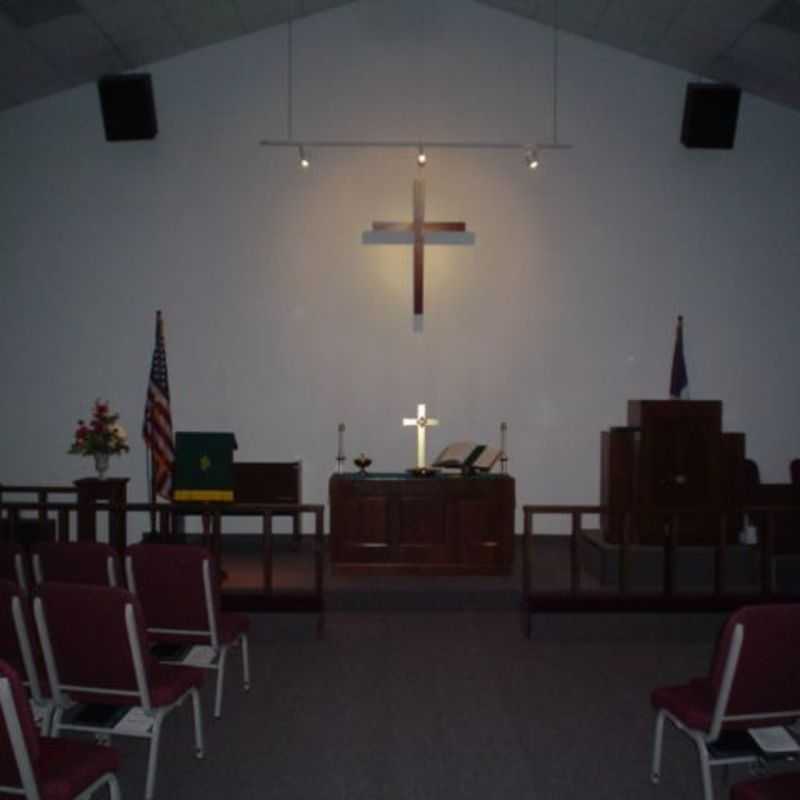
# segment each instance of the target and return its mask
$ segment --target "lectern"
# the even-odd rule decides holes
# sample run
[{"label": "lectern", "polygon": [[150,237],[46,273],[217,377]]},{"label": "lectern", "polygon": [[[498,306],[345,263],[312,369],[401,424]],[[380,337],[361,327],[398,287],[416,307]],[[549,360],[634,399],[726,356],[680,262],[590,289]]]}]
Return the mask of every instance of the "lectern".
[{"label": "lectern", "polygon": [[233,460],[233,451],[238,448],[234,433],[208,432],[177,432],[176,437],[176,452],[173,491],[173,500],[179,502],[234,502]]}]

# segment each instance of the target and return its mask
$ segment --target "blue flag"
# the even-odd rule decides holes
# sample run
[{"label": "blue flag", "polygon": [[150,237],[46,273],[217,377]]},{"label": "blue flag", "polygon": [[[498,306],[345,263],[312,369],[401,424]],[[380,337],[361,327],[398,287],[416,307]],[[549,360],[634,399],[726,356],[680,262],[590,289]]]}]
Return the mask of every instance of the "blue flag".
[{"label": "blue flag", "polygon": [[684,357],[683,342],[683,320],[682,316],[678,316],[673,357],[671,371],[669,392],[672,398],[680,398],[683,391],[688,385],[688,379]]}]

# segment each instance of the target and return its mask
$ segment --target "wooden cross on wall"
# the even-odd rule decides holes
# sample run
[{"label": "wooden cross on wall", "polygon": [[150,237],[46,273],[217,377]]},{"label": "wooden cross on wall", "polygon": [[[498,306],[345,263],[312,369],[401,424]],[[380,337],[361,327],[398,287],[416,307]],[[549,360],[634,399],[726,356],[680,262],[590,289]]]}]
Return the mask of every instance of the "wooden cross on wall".
[{"label": "wooden cross on wall", "polygon": [[[413,297],[414,315],[419,316],[423,315],[424,267],[424,244],[446,243],[451,244],[466,243],[470,244],[474,242],[474,236],[466,232],[466,223],[457,221],[425,222],[425,185],[423,179],[415,179],[413,187],[413,222],[399,222],[377,221],[372,223],[372,236],[364,234],[364,243],[407,243],[406,236],[410,233],[413,237],[414,254],[413,259]],[[401,234],[401,237],[383,238],[382,233]],[[451,234],[450,238],[437,237],[437,234]]]}]

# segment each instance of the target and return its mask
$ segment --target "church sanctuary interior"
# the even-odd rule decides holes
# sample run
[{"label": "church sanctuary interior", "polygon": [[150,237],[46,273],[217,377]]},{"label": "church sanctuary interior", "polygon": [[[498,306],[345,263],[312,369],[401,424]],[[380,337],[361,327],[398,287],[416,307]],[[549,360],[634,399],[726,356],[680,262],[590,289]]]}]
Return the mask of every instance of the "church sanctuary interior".
[{"label": "church sanctuary interior", "polygon": [[794,375],[799,333],[800,0],[0,0],[0,354],[5,386],[0,405],[0,796],[56,797],[466,800],[524,796],[547,800],[783,800],[800,796],[800,375]]}]

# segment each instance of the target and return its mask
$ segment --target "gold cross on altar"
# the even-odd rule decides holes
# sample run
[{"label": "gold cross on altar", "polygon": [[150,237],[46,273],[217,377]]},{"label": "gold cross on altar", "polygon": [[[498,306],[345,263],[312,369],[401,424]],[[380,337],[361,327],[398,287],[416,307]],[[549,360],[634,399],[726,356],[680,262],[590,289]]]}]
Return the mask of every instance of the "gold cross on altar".
[{"label": "gold cross on altar", "polygon": [[425,187],[423,179],[415,179],[413,187],[413,219],[411,223],[398,222],[376,221],[371,224],[373,232],[381,231],[394,232],[411,232],[413,236],[414,253],[413,258],[413,300],[414,314],[420,317],[423,313],[424,255],[424,244],[430,239],[425,234],[434,234],[438,232],[447,232],[466,233],[466,222],[425,222]]},{"label": "gold cross on altar", "polygon": [[426,404],[418,404],[416,418],[403,418],[403,426],[417,426],[417,469],[426,469],[426,428],[432,426],[436,426],[440,423],[438,419],[430,418],[426,416]]}]

